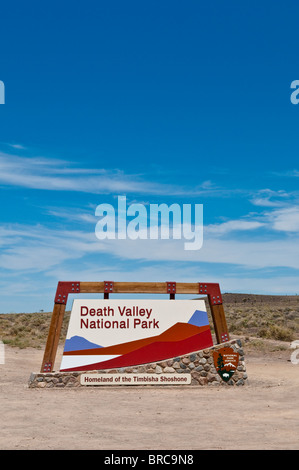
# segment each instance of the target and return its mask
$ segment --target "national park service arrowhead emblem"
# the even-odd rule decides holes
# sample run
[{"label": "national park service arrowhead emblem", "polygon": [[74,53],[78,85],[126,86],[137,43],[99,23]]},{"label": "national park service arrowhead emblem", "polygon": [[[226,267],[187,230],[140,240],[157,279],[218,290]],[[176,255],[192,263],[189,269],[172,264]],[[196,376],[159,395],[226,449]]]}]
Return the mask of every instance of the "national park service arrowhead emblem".
[{"label": "national park service arrowhead emblem", "polygon": [[238,365],[239,359],[239,353],[235,352],[232,348],[228,347],[223,347],[213,353],[214,360],[214,364],[217,371],[221,378],[226,382],[230,379],[236,370]]}]

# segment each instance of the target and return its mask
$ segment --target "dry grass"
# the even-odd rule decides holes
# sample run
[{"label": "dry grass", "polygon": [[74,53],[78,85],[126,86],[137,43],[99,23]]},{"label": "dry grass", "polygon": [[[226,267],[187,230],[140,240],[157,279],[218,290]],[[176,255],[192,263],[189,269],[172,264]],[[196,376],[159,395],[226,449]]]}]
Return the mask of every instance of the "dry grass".
[{"label": "dry grass", "polygon": [[267,296],[255,295],[233,294],[224,294],[223,299],[227,321],[230,333],[237,335],[245,335],[288,342],[299,338],[299,296]]},{"label": "dry grass", "polygon": [[[40,348],[44,348],[46,343],[51,319],[52,312],[44,312],[40,313],[0,314],[0,338],[4,343],[14,347],[24,348],[29,347]],[[64,318],[61,334],[61,340],[64,341],[67,332],[67,328],[70,312],[66,312]]]},{"label": "dry grass", "polygon": [[[242,294],[223,294],[223,303],[229,331],[231,335],[252,338],[251,345],[257,349],[263,347],[263,340],[268,339],[289,342],[295,339],[299,339],[299,296],[266,296]],[[0,339],[6,344],[21,348],[31,347],[38,348],[44,348],[47,338],[52,312],[44,312],[40,313],[0,314]],[[65,339],[70,312],[66,312],[63,323],[61,335],[61,342]],[[210,320],[211,328],[214,323]],[[208,307],[208,313],[210,317],[210,312]]]}]

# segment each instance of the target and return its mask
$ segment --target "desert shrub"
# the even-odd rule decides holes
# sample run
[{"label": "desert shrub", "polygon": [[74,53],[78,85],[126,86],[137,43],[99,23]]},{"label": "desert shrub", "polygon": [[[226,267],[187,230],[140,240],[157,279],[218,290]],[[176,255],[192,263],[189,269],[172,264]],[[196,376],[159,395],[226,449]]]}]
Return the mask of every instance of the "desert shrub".
[{"label": "desert shrub", "polygon": [[294,338],[294,334],[292,330],[288,328],[277,325],[269,325],[271,326],[263,327],[261,328],[258,333],[260,337],[269,339],[273,339],[283,341],[292,341]]}]

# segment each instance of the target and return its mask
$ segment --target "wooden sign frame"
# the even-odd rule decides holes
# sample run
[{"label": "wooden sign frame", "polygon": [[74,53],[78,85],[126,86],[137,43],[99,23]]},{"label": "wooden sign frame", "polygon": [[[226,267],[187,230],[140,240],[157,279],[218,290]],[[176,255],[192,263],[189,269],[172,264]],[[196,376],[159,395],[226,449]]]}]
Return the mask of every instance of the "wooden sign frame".
[{"label": "wooden sign frame", "polygon": [[137,294],[168,294],[171,299],[175,299],[175,294],[184,294],[207,295],[212,316],[216,338],[218,344],[229,341],[229,337],[219,284],[215,283],[187,283],[165,282],[115,282],[111,281],[95,282],[65,282],[59,281],[55,297],[53,311],[46,345],[41,369],[41,373],[52,372],[56,356],[64,315],[69,294],[91,293],[92,294],[103,293],[105,299],[109,299],[109,295],[114,293]]}]

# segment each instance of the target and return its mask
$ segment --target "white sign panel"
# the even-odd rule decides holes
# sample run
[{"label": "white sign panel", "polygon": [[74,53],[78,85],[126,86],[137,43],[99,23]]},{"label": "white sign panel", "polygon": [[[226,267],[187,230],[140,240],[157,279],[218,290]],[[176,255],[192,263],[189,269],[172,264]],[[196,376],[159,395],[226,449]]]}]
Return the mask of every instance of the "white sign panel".
[{"label": "white sign panel", "polygon": [[95,370],[117,368],[147,363],[174,357],[208,347],[213,345],[206,308],[203,300],[115,300],[88,300],[76,299],[73,303],[60,371],[83,370]]}]

